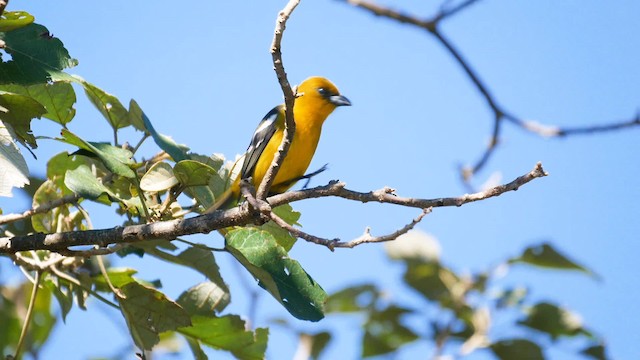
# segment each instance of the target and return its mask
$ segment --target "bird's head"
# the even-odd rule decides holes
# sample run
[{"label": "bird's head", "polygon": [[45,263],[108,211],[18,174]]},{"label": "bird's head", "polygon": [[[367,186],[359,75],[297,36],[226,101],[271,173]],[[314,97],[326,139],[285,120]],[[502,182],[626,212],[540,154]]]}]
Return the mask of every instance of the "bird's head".
[{"label": "bird's head", "polygon": [[340,94],[338,89],[332,82],[327,79],[322,77],[315,76],[305,79],[297,88],[297,93],[299,97],[296,99],[295,108],[304,108],[318,113],[327,116],[338,106],[350,106],[351,102],[344,96]]}]

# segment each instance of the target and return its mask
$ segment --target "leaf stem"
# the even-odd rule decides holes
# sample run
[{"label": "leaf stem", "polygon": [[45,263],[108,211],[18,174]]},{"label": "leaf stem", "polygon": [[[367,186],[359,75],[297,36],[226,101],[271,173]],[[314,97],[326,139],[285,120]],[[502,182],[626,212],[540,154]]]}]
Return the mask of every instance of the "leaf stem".
[{"label": "leaf stem", "polygon": [[139,148],[150,135],[147,133],[144,134],[144,135],[136,145],[133,149],[132,153],[133,152],[135,154]]},{"label": "leaf stem", "polygon": [[148,209],[146,205],[146,200],[145,202],[143,191],[140,186],[140,180],[137,173],[136,174],[135,179],[135,183],[137,190],[139,199],[140,199],[144,214],[145,218],[145,222],[149,220],[150,219],[150,215]]},{"label": "leaf stem", "polygon": [[23,326],[18,343],[16,347],[14,358],[19,359],[22,348],[31,320],[33,316],[33,311],[42,275],[42,271],[36,271],[35,279],[28,307]]},{"label": "leaf stem", "polygon": [[119,146],[118,141],[118,137],[117,130],[115,127],[113,130],[114,144],[115,147]]},{"label": "leaf stem", "polygon": [[51,269],[54,274],[65,281],[69,283],[74,284],[79,287],[86,291],[104,303],[118,310],[121,308],[116,304],[105,298],[95,291],[91,289],[84,286],[81,282],[53,266]]}]

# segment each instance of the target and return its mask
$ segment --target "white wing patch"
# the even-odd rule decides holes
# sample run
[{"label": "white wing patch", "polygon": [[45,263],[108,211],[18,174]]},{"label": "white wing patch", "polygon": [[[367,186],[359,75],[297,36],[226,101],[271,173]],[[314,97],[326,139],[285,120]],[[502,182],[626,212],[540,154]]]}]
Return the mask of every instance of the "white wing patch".
[{"label": "white wing patch", "polygon": [[275,113],[270,116],[271,117],[266,118],[260,123],[258,127],[255,131],[255,135],[262,132],[269,127],[276,121],[278,115],[279,114]]}]

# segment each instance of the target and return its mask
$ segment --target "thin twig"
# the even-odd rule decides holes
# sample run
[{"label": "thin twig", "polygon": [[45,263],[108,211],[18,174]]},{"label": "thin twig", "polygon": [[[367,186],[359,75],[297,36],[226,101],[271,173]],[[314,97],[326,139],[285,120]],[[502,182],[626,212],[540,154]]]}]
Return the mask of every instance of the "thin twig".
[{"label": "thin twig", "polygon": [[86,287],[78,280],[60,270],[56,266],[52,266],[50,269],[55,275],[64,280],[81,288],[89,293],[99,300],[108,305],[116,309],[121,309],[118,305],[105,298],[101,295],[95,291],[91,289]]},{"label": "thin twig", "polygon": [[450,17],[473,4],[479,0],[467,0],[449,8],[442,7],[440,13],[433,17],[431,21],[437,23],[446,18]]},{"label": "thin twig", "polygon": [[266,198],[279,169],[288,151],[294,136],[295,130],[295,124],[293,111],[295,100],[295,95],[289,82],[282,62],[281,43],[283,34],[286,27],[286,23],[291,14],[301,0],[290,0],[285,7],[278,15],[274,32],[274,37],[271,46],[271,52],[275,71],[280,85],[284,95],[285,105],[285,127],[282,141],[273,159],[272,163],[263,178],[257,190],[256,198],[262,200]]},{"label": "thin twig", "polygon": [[517,126],[521,129],[545,137],[564,137],[579,134],[590,134],[623,129],[640,125],[640,116],[636,115],[635,119],[601,125],[589,125],[581,127],[569,128],[544,125],[530,121],[526,121],[508,111],[498,104],[495,96],[489,91],[488,87],[475,70],[450,40],[445,37],[438,27],[440,21],[453,15],[477,2],[477,0],[466,0],[450,8],[443,8],[440,12],[430,19],[423,19],[392,9],[377,5],[369,1],[355,0],[341,0],[369,12],[374,15],[387,18],[402,23],[411,25],[422,29],[433,35],[436,39],[449,53],[461,67],[464,72],[474,85],[494,114],[493,118],[494,122],[491,137],[486,148],[477,161],[472,166],[461,168],[461,175],[464,183],[469,184],[470,178],[484,168],[494,153],[498,144],[502,126],[505,120]]},{"label": "thin twig", "polygon": [[561,137],[570,136],[568,135],[588,134],[612,131],[619,130],[640,125],[640,114],[637,114],[634,119],[622,121],[614,123],[597,125],[584,127],[572,127],[574,128],[567,127],[563,128],[559,128],[556,136]]},{"label": "thin twig", "polygon": [[289,232],[293,235],[297,237],[313,243],[327,247],[329,250],[333,251],[337,248],[353,248],[356,246],[366,243],[371,243],[391,241],[406,233],[414,227],[433,209],[429,208],[423,210],[423,212],[410,223],[390,234],[379,236],[371,236],[370,228],[366,228],[364,234],[358,238],[347,242],[342,242],[339,238],[331,239],[326,239],[312,235],[290,225],[275,214],[271,212],[271,218],[276,224]]},{"label": "thin twig", "polygon": [[19,214],[9,214],[0,216],[0,225],[10,223],[28,218],[34,215],[38,214],[45,213],[53,209],[67,204],[71,204],[76,203],[80,200],[80,196],[76,195],[67,195],[60,198],[43,204]]},{"label": "thin twig", "polygon": [[339,242],[333,245],[336,247],[343,248],[352,248],[359,245],[366,243],[371,243],[384,242],[391,241],[396,239],[400,236],[405,234],[409,231],[413,229],[427,214],[431,213],[432,208],[427,208],[409,223],[403,227],[389,234],[380,236],[372,236],[370,232],[370,228],[366,229],[364,234],[358,238],[348,242]]},{"label": "thin twig", "polygon": [[27,332],[33,316],[33,312],[35,305],[36,299],[42,276],[42,271],[36,271],[35,280],[33,284],[32,292],[24,322],[18,343],[16,347],[14,358],[16,359],[20,359],[20,354],[22,350],[22,346],[26,337]]},{"label": "thin twig", "polygon": [[274,213],[271,211],[270,216],[271,218],[277,225],[286,230],[294,236],[305,240],[312,243],[325,246],[334,252],[334,247],[339,241],[339,239],[326,239],[312,235],[302,231],[301,230],[290,225],[285,221]]},{"label": "thin twig", "polygon": [[144,142],[146,139],[150,137],[150,134],[146,133],[143,136],[134,148],[133,147],[132,153],[135,154],[140,147]]},{"label": "thin twig", "polygon": [[14,263],[28,270],[33,271],[42,271],[46,270],[55,265],[65,260],[67,258],[58,254],[51,253],[47,256],[51,257],[45,261],[40,261],[38,258],[34,259],[26,257],[19,253],[11,254],[13,259]]}]

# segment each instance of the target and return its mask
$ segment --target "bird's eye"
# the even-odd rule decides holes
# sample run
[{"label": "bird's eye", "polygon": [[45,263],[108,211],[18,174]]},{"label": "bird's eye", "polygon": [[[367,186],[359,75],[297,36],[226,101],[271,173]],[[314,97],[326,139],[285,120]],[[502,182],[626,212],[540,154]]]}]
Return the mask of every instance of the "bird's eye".
[{"label": "bird's eye", "polygon": [[320,95],[324,97],[328,97],[330,95],[328,90],[324,88],[318,88],[318,90],[317,90]]}]

